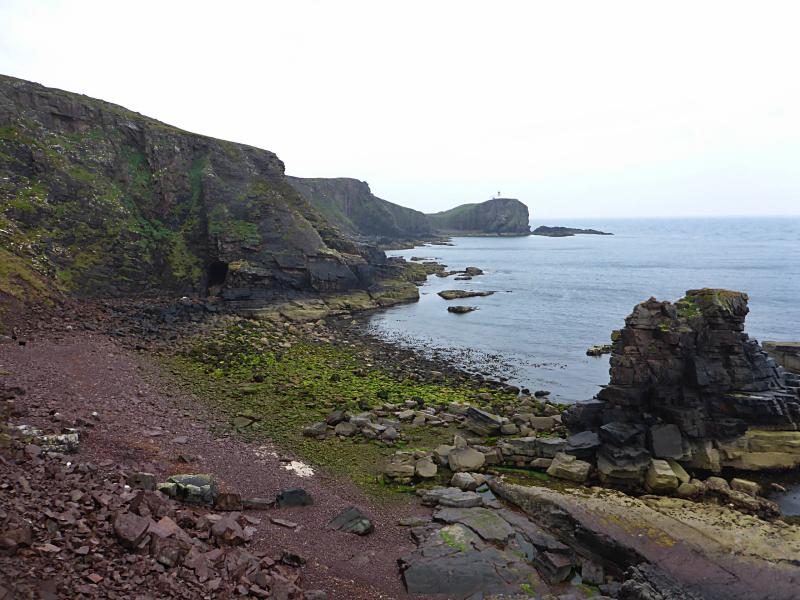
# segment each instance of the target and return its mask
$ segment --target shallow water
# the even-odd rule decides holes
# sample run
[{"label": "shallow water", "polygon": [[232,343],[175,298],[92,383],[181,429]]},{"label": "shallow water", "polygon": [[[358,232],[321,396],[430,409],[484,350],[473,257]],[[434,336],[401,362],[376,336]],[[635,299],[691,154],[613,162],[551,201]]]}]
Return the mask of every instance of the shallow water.
[{"label": "shallow water", "polygon": [[[534,223],[593,228],[613,232],[614,236],[487,238],[453,238],[454,246],[435,246],[388,253],[408,258],[418,256],[439,260],[455,270],[478,265],[486,274],[464,282],[432,276],[421,289],[421,301],[377,313],[370,319],[369,328],[380,336],[414,347],[425,346],[473,370],[506,376],[513,382],[532,389],[549,389],[559,401],[569,402],[592,397],[608,379],[608,357],[594,358],[584,355],[590,345],[609,342],[610,331],[620,327],[635,304],[652,296],[676,301],[686,290],[701,287],[721,287],[748,292],[751,300],[746,330],[758,340],[800,340],[800,218],[714,219],[583,220]],[[442,289],[497,290],[492,296],[446,302],[435,294]],[[445,307],[455,304],[477,306],[480,310],[464,315],[449,314]]]}]

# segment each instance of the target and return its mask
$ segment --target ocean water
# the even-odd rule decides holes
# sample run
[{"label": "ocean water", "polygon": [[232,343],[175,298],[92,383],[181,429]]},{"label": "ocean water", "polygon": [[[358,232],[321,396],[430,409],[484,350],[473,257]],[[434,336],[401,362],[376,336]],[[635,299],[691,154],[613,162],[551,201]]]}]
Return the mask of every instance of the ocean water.
[{"label": "ocean water", "polygon": [[[611,330],[620,328],[635,304],[653,296],[659,299],[678,300],[688,288],[719,287],[747,292],[750,298],[747,332],[757,340],[800,340],[800,218],[786,218],[760,218],[573,220],[534,223],[598,229],[615,234],[611,236],[488,238],[453,238],[454,246],[428,246],[389,254],[409,258],[413,256],[439,260],[454,270],[476,265],[486,273],[468,282],[432,276],[421,288],[421,301],[375,313],[368,323],[369,330],[384,338],[453,360],[470,370],[498,376],[532,390],[547,389],[560,401],[569,402],[591,398],[608,379],[608,357],[586,357],[585,352],[590,345],[609,342]],[[446,302],[435,294],[443,289],[496,290],[492,296]],[[448,313],[446,307],[455,304],[477,306],[477,311],[462,315]]]}]

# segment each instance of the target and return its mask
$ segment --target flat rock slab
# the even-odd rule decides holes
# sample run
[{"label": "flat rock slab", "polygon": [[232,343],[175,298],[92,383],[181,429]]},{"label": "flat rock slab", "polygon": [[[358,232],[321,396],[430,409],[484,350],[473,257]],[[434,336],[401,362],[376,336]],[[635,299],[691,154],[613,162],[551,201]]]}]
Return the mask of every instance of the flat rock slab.
[{"label": "flat rock slab", "polygon": [[457,523],[464,525],[474,531],[484,540],[494,542],[506,542],[514,533],[514,529],[502,517],[497,511],[481,507],[469,508],[453,508],[449,507],[440,509],[434,514],[434,519],[450,524]]},{"label": "flat rock slab", "polygon": [[574,495],[540,487],[514,485],[494,480],[491,485],[496,494],[520,507],[536,519],[554,515],[567,536],[580,532],[581,539],[572,539],[577,545],[594,543],[596,551],[608,549],[606,559],[612,562],[648,563],[661,573],[660,577],[683,590],[684,598],[702,598],[706,600],[796,600],[800,571],[796,562],[800,552],[800,527],[766,521],[720,506],[670,498],[647,497],[639,499],[605,489],[602,493]]}]

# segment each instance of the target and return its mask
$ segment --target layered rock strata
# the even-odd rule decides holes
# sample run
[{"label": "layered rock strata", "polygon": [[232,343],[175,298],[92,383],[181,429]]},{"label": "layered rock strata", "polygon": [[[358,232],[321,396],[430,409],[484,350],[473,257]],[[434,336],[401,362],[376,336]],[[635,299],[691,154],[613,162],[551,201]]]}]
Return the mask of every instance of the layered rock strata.
[{"label": "layered rock strata", "polygon": [[654,459],[670,459],[705,470],[718,471],[724,466],[754,470],[800,466],[800,386],[744,330],[748,298],[744,293],[718,289],[690,290],[677,304],[651,299],[636,306],[622,330],[614,332],[609,383],[593,401],[576,404],[563,415],[563,422],[574,431],[595,431],[601,440],[597,450],[597,469],[601,479],[611,484],[640,485]]}]

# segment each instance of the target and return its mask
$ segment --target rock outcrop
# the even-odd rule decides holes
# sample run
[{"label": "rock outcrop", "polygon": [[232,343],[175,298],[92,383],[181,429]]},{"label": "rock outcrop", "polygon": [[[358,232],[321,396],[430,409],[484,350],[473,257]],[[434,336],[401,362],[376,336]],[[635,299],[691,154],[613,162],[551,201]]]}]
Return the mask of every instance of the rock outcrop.
[{"label": "rock outcrop", "polygon": [[428,215],[435,228],[441,233],[454,234],[530,235],[529,215],[527,206],[518,200],[510,198],[495,198],[481,203],[461,205],[450,210]]},{"label": "rock outcrop", "polygon": [[302,293],[314,294],[366,289],[387,270],[386,256],[375,248],[353,242],[328,221],[286,181],[283,162],[272,152],[183,131],[113,104],[10,77],[0,76],[0,287],[3,294],[20,298],[42,289],[47,284],[85,296],[159,292],[201,292],[209,288],[230,300],[258,301]]},{"label": "rock outcrop", "polygon": [[691,290],[675,304],[651,299],[636,306],[623,329],[612,334],[611,381],[594,400],[573,406],[563,416],[563,423],[573,430],[598,432],[601,443],[597,455],[597,468],[601,481],[626,486],[639,486],[647,474],[672,481],[662,460],[654,467],[652,460],[671,459],[699,469],[718,471],[724,466],[750,470],[789,468],[800,464],[800,387],[795,377],[787,373],[743,332],[748,298],[744,293],[718,289]]},{"label": "rock outcrop", "polygon": [[352,236],[380,244],[386,244],[393,241],[416,241],[434,237],[435,232],[430,221],[424,213],[389,202],[373,195],[367,183],[353,178],[310,178],[286,177],[289,184],[312,204],[323,216],[342,230]]},{"label": "rock outcrop", "polygon": [[531,231],[532,235],[551,237],[571,237],[575,235],[612,235],[614,234],[592,229],[584,229],[559,226],[540,226]]}]

